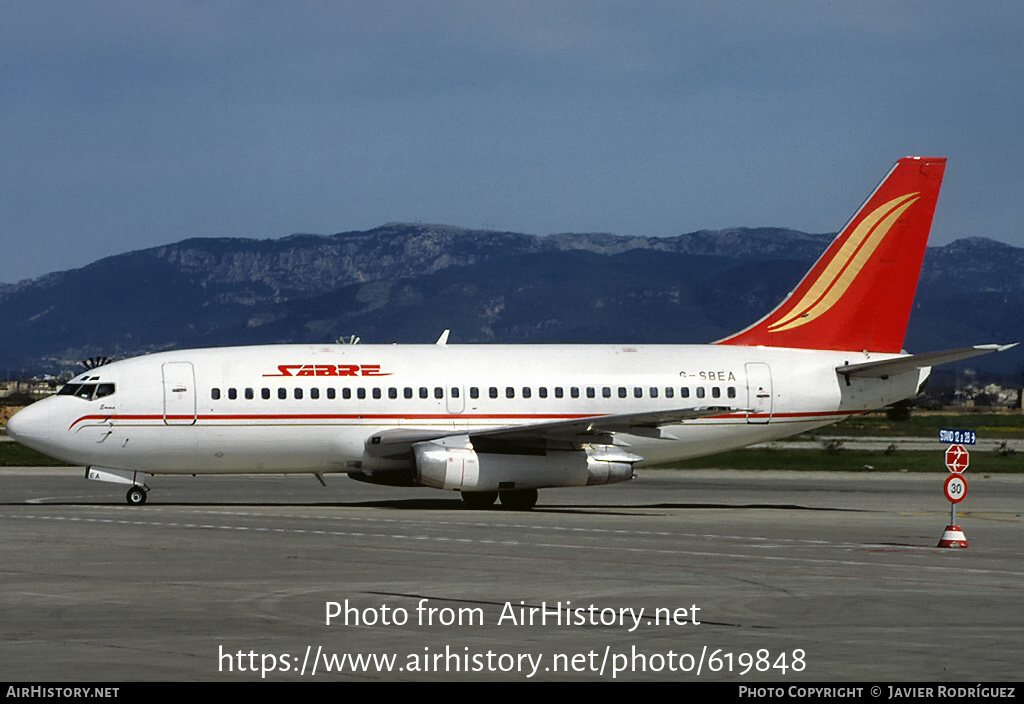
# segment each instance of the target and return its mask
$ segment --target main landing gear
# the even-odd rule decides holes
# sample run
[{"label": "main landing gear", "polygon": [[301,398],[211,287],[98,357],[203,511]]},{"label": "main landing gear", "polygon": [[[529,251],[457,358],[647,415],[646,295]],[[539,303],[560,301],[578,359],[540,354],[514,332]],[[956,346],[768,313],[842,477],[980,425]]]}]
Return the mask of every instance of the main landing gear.
[{"label": "main landing gear", "polygon": [[530,510],[536,505],[538,498],[538,489],[523,489],[521,490],[509,490],[498,492],[476,492],[462,491],[461,496],[468,509],[486,509],[492,506],[499,497],[503,508],[507,510],[522,511]]},{"label": "main landing gear", "polygon": [[126,497],[127,503],[131,505],[140,505],[145,504],[147,496],[147,490],[137,485],[133,485],[127,492]]}]

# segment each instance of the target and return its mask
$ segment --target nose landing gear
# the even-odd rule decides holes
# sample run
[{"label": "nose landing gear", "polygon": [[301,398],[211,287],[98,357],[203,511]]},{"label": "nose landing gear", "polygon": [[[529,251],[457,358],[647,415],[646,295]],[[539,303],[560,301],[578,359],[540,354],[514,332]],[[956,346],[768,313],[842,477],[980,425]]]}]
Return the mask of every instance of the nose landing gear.
[{"label": "nose landing gear", "polygon": [[137,471],[107,468],[94,466],[87,466],[85,472],[85,477],[90,480],[129,485],[130,487],[126,495],[126,500],[129,505],[140,505],[145,504],[149,488],[138,484],[138,479],[143,479],[143,474]]},{"label": "nose landing gear", "polygon": [[127,503],[131,505],[140,505],[145,504],[148,492],[144,488],[134,484],[128,491],[126,495]]}]

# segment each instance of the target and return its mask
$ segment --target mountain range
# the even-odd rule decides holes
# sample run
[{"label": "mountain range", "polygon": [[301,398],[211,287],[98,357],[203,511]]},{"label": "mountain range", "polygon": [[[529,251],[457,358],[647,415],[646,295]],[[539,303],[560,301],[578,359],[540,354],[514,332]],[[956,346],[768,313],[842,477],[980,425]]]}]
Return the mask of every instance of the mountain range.
[{"label": "mountain range", "polygon": [[[0,370],[57,373],[75,368],[82,359],[99,354],[120,358],[160,350],[202,346],[291,342],[328,342],[353,333],[368,343],[433,342],[444,329],[451,329],[450,343],[676,343],[712,341],[748,325],[772,308],[792,289],[834,236],[776,228],[700,231],[667,238],[630,237],[599,233],[539,236],[437,225],[391,223],[371,230],[330,235],[297,235],[271,240],[200,238],[104,258],[85,267],[0,286]],[[991,342],[1024,340],[1024,249],[975,236],[927,250],[905,345],[911,351],[928,351]],[[1024,367],[1024,353],[1019,350],[969,361],[973,367],[1002,374],[1019,374]]]}]

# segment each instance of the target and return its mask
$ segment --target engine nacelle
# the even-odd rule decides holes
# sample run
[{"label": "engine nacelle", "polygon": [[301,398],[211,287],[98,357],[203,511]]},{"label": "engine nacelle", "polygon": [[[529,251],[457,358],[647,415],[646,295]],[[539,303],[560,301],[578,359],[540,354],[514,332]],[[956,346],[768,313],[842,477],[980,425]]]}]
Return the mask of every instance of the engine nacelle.
[{"label": "engine nacelle", "polygon": [[607,484],[625,481],[633,478],[632,463],[642,459],[613,446],[595,446],[580,450],[549,450],[543,454],[477,453],[466,436],[438,441],[418,443],[413,446],[416,482],[439,489],[481,492]]}]

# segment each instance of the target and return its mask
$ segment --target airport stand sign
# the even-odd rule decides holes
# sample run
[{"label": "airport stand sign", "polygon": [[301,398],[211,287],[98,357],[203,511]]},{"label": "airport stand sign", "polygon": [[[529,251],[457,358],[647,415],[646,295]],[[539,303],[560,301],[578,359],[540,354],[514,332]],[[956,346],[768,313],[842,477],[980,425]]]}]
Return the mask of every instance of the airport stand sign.
[{"label": "airport stand sign", "polygon": [[939,434],[939,441],[946,444],[974,445],[976,442],[976,433],[972,430],[948,429],[940,429]]},{"label": "airport stand sign", "polygon": [[969,467],[969,453],[965,445],[975,445],[977,436],[973,430],[941,429],[939,433],[939,441],[948,444],[944,454],[944,461],[949,473],[944,482],[943,493],[950,502],[950,520],[938,544],[939,548],[968,548],[968,543],[961,527],[956,524],[956,506],[966,497],[968,490],[967,481],[963,473]]}]

